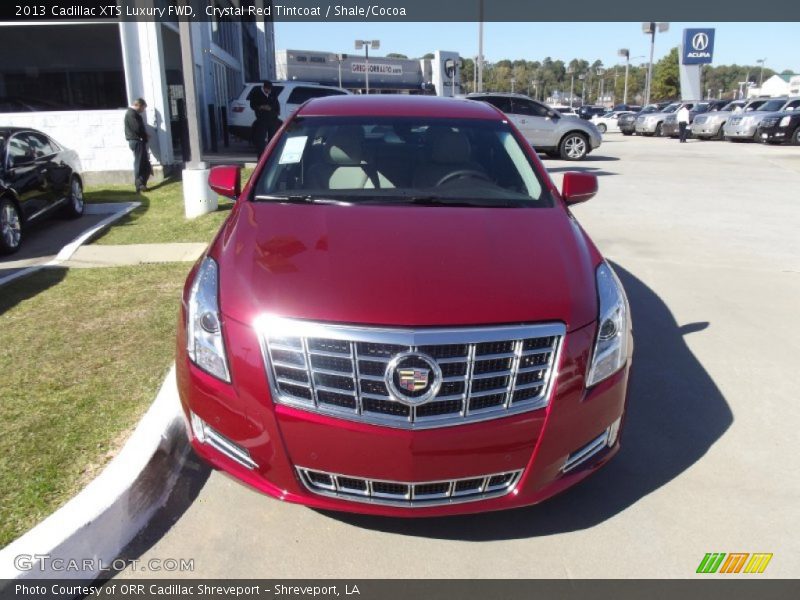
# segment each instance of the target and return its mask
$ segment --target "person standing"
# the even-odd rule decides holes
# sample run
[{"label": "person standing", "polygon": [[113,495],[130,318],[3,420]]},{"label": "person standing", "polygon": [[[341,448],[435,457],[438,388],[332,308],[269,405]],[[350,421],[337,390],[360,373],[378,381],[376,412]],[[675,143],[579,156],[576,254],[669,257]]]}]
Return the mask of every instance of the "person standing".
[{"label": "person standing", "polygon": [[677,113],[677,119],[679,128],[680,138],[680,143],[685,143],[687,135],[687,130],[689,126],[690,116],[690,112],[685,104],[680,107]]},{"label": "person standing", "polygon": [[271,82],[265,80],[260,87],[253,87],[247,98],[256,117],[253,132],[253,140],[259,156],[263,152],[267,144],[267,140],[271,139],[280,126],[280,106],[277,98],[273,93]]},{"label": "person standing", "polygon": [[147,105],[144,99],[138,97],[126,111],[124,119],[124,127],[125,137],[134,156],[134,181],[137,194],[147,190],[147,182],[152,173],[152,166],[149,159],[147,142],[149,138],[142,115],[146,109]]}]

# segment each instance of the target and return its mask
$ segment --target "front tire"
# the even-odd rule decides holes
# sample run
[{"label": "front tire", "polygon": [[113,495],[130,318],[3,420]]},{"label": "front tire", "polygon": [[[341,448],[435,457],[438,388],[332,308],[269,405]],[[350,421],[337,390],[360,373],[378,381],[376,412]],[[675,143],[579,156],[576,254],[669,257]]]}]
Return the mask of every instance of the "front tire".
[{"label": "front tire", "polygon": [[605,134],[607,131],[607,126],[603,123],[601,123],[597,125],[598,132],[599,130],[601,134]]},{"label": "front tire", "polygon": [[85,206],[82,184],[78,177],[73,177],[70,186],[70,192],[67,198],[67,203],[64,208],[64,216],[73,219],[78,218],[83,215]]},{"label": "front tire", "polygon": [[583,160],[589,152],[589,141],[583,134],[577,133],[568,133],[562,140],[559,146],[559,152],[560,156],[563,160],[574,161]]},{"label": "front tire", "polygon": [[793,145],[800,145],[800,126],[798,126],[794,131],[791,137],[791,142],[789,142]]},{"label": "front tire", "polygon": [[654,133],[655,137],[663,137],[662,123],[658,123],[655,129]]},{"label": "front tire", "polygon": [[22,221],[21,216],[16,204],[8,198],[2,198],[0,201],[0,254],[11,254],[19,250],[22,242]]},{"label": "front tire", "polygon": [[632,136],[633,134],[633,132],[627,131],[622,131],[622,134],[625,136]]}]

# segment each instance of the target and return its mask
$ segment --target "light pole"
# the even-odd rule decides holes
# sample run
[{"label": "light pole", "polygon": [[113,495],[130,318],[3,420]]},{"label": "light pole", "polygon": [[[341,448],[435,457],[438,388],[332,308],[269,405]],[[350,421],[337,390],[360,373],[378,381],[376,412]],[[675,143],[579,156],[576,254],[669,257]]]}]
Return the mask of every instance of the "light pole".
[{"label": "light pole", "polygon": [[516,80],[513,76],[510,80],[511,86],[511,93],[514,93],[515,91],[515,86]]},{"label": "light pole", "polygon": [[762,58],[757,60],[755,63],[760,64],[761,68],[760,70],[759,85],[759,89],[762,87],[763,83],[763,74],[766,58]]},{"label": "light pole", "polygon": [[630,54],[629,49],[623,48],[618,50],[618,55],[625,58],[625,72],[624,85],[623,104],[627,104],[628,83]]},{"label": "light pole", "polygon": [[569,106],[572,108],[573,104],[574,92],[574,80],[575,70],[573,66],[568,67],[566,72],[571,75],[570,96],[570,102]]},{"label": "light pole", "polygon": [[483,92],[483,66],[484,68],[483,57],[483,0],[480,0],[479,5],[479,20],[478,43],[478,59],[479,57],[477,80],[478,92]]},{"label": "light pole", "polygon": [[606,69],[602,67],[598,67],[596,70],[596,74],[597,74],[599,78],[598,93],[598,103],[602,104],[602,100],[604,93],[604,76]]},{"label": "light pole", "polygon": [[539,81],[540,80],[534,79],[532,83],[534,92],[534,99],[538,101],[538,87]]},{"label": "light pole", "polygon": [[366,94],[369,94],[369,51],[370,47],[375,50],[380,48],[380,40],[355,40],[355,49],[359,51],[363,47],[365,51],[365,76]]},{"label": "light pole", "polygon": [[341,53],[336,54],[338,65],[338,84],[341,89],[342,86],[342,64],[343,60],[347,59],[349,55]]},{"label": "light pole", "polygon": [[648,69],[646,90],[645,105],[650,103],[650,101],[652,90],[652,79],[653,57],[656,31],[665,32],[669,29],[669,22],[642,22],[642,32],[651,36],[650,58]]},{"label": "light pole", "polygon": [[719,89],[718,90],[718,99],[722,100],[721,99],[723,91],[723,89],[721,88]]},{"label": "light pole", "polygon": [[478,91],[477,83],[478,79],[477,80],[478,74],[478,63],[480,59],[480,56],[475,56],[474,60],[473,69],[473,93]]},{"label": "light pole", "polygon": [[578,75],[579,80],[582,81],[582,88],[581,105],[584,106],[585,104],[585,100],[586,78],[586,73],[582,73]]}]

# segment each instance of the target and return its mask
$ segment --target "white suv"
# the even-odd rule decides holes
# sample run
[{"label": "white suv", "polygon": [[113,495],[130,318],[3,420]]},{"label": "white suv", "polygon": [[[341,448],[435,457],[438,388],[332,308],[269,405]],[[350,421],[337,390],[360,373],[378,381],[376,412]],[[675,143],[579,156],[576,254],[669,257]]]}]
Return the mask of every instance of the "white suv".
[{"label": "white suv", "polygon": [[[280,107],[280,118],[283,122],[296,108],[308,100],[319,97],[350,94],[351,92],[341,88],[322,85],[311,82],[283,81],[277,81],[273,83],[272,93],[277,96]],[[247,98],[251,91],[263,84],[259,83],[247,83],[237,98],[231,101],[229,107],[229,131],[238,137],[252,142],[252,126],[256,118]]]}]

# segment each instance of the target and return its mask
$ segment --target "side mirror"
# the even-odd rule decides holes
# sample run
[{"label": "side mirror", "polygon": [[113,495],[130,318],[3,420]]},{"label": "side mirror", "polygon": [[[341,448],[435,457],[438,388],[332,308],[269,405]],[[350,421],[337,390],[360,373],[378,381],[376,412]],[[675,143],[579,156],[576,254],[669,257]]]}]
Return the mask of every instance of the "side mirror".
[{"label": "side mirror", "polygon": [[596,195],[598,188],[597,175],[578,172],[568,172],[564,174],[561,195],[567,205],[571,205],[587,201]]},{"label": "side mirror", "polygon": [[229,166],[218,166],[211,169],[208,180],[209,187],[218,194],[236,200],[241,193],[241,167],[235,166]]}]

